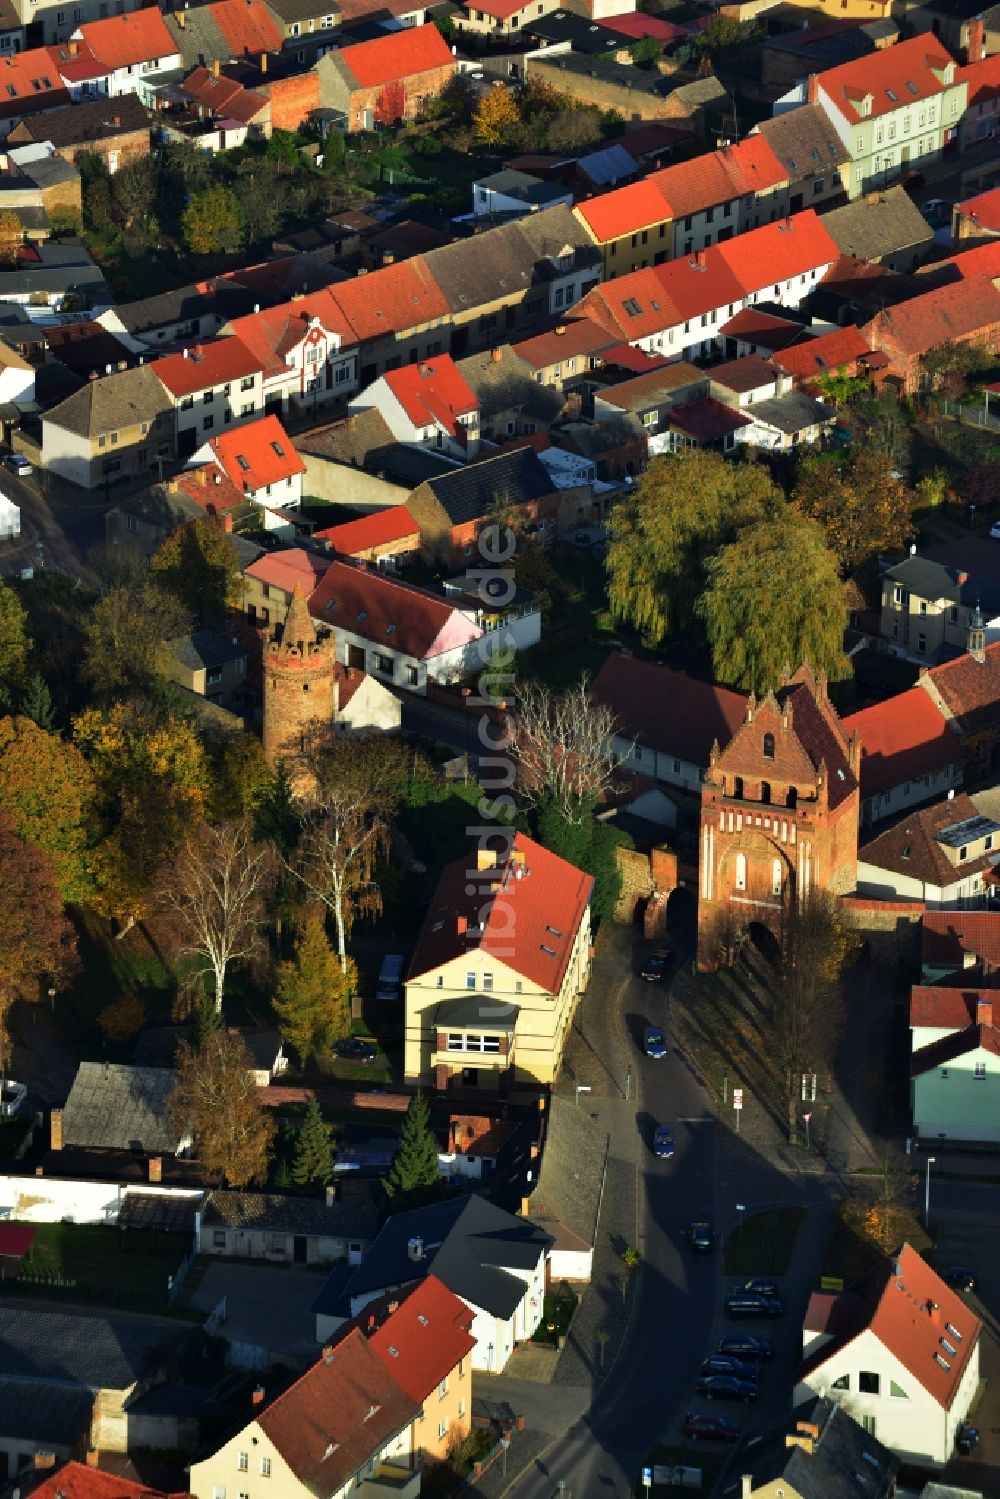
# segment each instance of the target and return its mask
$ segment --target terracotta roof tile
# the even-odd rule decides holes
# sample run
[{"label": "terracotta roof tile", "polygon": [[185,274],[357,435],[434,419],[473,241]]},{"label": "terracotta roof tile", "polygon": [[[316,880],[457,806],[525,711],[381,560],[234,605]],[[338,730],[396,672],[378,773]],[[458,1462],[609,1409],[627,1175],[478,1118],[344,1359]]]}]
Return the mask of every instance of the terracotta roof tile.
[{"label": "terracotta roof tile", "polygon": [[[447,300],[435,280],[424,257],[417,256],[397,264],[391,265],[331,288],[328,296],[358,340],[371,339],[445,317],[449,311]],[[412,32],[408,30],[400,35],[410,36]]]},{"label": "terracotta roof tile", "polygon": [[963,970],[967,956],[974,957],[988,972],[1000,968],[1000,911],[987,910],[951,911],[926,910],[922,922],[922,964],[935,967]]},{"label": "terracotta roof tile", "polygon": [[807,209],[790,217],[748,232],[715,247],[718,255],[748,292],[760,290],[770,282],[778,282],[836,262],[840,252],[815,210]]},{"label": "terracotta roof tile", "polygon": [[222,384],[262,372],[260,360],[236,336],[213,340],[206,344],[193,346],[187,353],[173,354],[152,362],[151,368],[171,394],[179,398]]},{"label": "terracotta roof tile", "polygon": [[712,743],[726,744],[745,718],[747,698],[742,693],[700,681],[670,667],[614,653],[608,657],[591,686],[591,696],[614,713],[618,733],[699,767],[707,767]]},{"label": "terracotta roof tile", "polygon": [[204,463],[182,471],[176,479],[179,489],[209,515],[223,515],[227,512],[246,505],[247,501],[241,487],[234,483],[216,463]]},{"label": "terracotta roof tile", "polygon": [[605,243],[673,218],[673,214],[660,185],[661,172],[578,204],[576,211],[599,243]]},{"label": "terracotta roof tile", "polygon": [[738,312],[719,329],[720,337],[732,338],[774,351],[780,349],[802,337],[802,323],[764,312],[752,307],[747,307]]},{"label": "terracotta roof tile", "polygon": [[449,354],[444,354],[388,372],[382,377],[401,405],[410,421],[416,426],[438,425],[452,437],[459,435],[459,417],[477,412],[479,405],[476,397]]},{"label": "terracotta roof tile", "polygon": [[417,660],[433,659],[438,654],[480,638],[483,631],[442,596],[348,561],[330,562],[309,601],[314,618],[335,628],[340,628]]},{"label": "terracotta roof tile", "polygon": [[715,442],[752,423],[751,417],[712,397],[705,397],[674,408],[668,414],[669,423],[700,443]]},{"label": "terracotta roof tile", "polygon": [[992,1001],[995,995],[1000,1012],[1000,997],[995,991],[943,986],[914,985],[911,989],[909,1024],[911,1028],[944,1028],[955,1031],[964,1030],[977,1019],[979,996],[984,996]]},{"label": "terracotta roof tile", "polygon": [[212,438],[209,444],[216,461],[232,482],[255,492],[305,471],[305,465],[277,417],[269,415]]},{"label": "terracotta roof tile", "polygon": [[[367,1334],[369,1346],[394,1380],[412,1400],[422,1403],[477,1345],[470,1331],[474,1316],[472,1310],[434,1275],[430,1274],[408,1292],[393,1293],[393,1300],[399,1302],[397,1310],[379,1320],[375,1331]],[[369,1318],[378,1312],[369,1305],[358,1319],[364,1329]]]},{"label": "terracotta roof tile", "polygon": [[800,381],[815,379],[822,374],[845,369],[849,372],[854,368],[858,360],[872,351],[856,326],[851,325],[814,338],[804,338],[790,347],[774,353],[774,363]]},{"label": "terracotta roof tile", "polygon": [[594,879],[524,835],[516,833],[509,857],[500,869],[491,872],[496,891],[491,891],[490,875],[484,872],[481,881],[470,881],[468,854],[444,868],[421,931],[409,971],[410,980],[431,972],[447,962],[477,949],[501,962],[549,994],[558,995],[591,894]]},{"label": "terracotta roof tile", "polygon": [[736,392],[745,393],[769,385],[775,385],[779,377],[773,363],[757,355],[749,355],[713,366],[706,372],[712,381]]},{"label": "terracotta roof tile", "polygon": [[975,63],[969,64],[956,70],[956,80],[965,82],[967,86],[966,110],[971,109],[975,105],[981,105],[995,98],[1000,91],[1000,54],[995,54]]},{"label": "terracotta roof tile", "polygon": [[147,8],[125,14],[85,23],[79,29],[82,40],[81,51],[84,45],[96,59],[110,69],[116,69],[175,55],[178,49],[165,24],[159,9]]},{"label": "terracotta roof tile", "polygon": [[960,764],[963,757],[960,741],[927,693],[917,685],[898,696],[860,711],[843,720],[845,732],[858,734],[862,745],[861,790],[864,797],[875,795],[927,774],[934,774],[948,766]]},{"label": "terracotta roof tile", "polygon": [[121,1477],[114,1473],[74,1461],[69,1461],[59,1466],[40,1482],[30,1488],[32,1499],[92,1499],[161,1499],[160,1492],[145,1484]]},{"label": "terracotta roof tile", "polygon": [[291,596],[296,586],[300,587],[308,598],[326,571],[329,564],[326,558],[300,548],[291,548],[264,554],[245,569],[246,576],[254,578],[261,582],[277,588]]},{"label": "terracotta roof tile", "polygon": [[938,697],[958,723],[964,735],[973,735],[1000,724],[1000,640],[986,645],[984,662],[977,662],[971,655],[965,654],[922,673],[918,686]]},{"label": "terracotta roof tile", "polygon": [[382,545],[420,535],[419,526],[404,505],[388,507],[353,521],[344,523],[315,532],[314,537],[325,542],[330,549],[344,556],[354,555]]},{"label": "terracotta roof tile", "polygon": [[962,879],[991,867],[988,855],[955,865],[947,858],[935,835],[943,829],[979,815],[977,808],[965,792],[958,792],[953,798],[943,803],[914,809],[906,818],[876,836],[858,850],[858,861],[879,868],[901,873],[939,888],[947,888]]},{"label": "terracotta roof tile", "polygon": [[595,356],[608,346],[610,336],[606,330],[587,318],[579,318],[562,325],[563,331],[554,330],[513,345],[513,352],[527,364],[537,371],[561,362],[566,357]]},{"label": "terracotta roof tile", "polygon": [[266,377],[288,372],[285,355],[308,334],[311,319],[317,318],[324,329],[340,336],[344,345],[351,345],[357,340],[353,330],[328,290],[324,290],[231,320],[228,331],[238,337],[259,359]]},{"label": "terracotta roof tile", "polygon": [[451,65],[454,61],[451,51],[437,27],[430,24],[404,28],[373,40],[345,47],[338,54],[360,88],[368,88],[406,79],[414,75]]},{"label": "terracotta roof tile", "polygon": [[354,1329],[256,1417],[256,1424],[265,1433],[300,1483],[316,1495],[325,1497],[338,1491],[394,1436],[414,1420],[420,1405],[396,1383],[359,1330]]},{"label": "terracotta roof tile", "polygon": [[[982,229],[994,232],[1000,232],[1000,186],[960,202],[956,205],[960,213],[972,217]],[[995,60],[1000,64],[1000,54]]]},{"label": "terracotta roof tile", "polygon": [[58,51],[55,47],[45,48],[34,48],[0,58],[0,117],[30,113],[70,103],[70,97],[62,81]]},{"label": "terracotta roof tile", "polygon": [[871,95],[872,103],[869,118],[877,118],[913,102],[922,102],[939,94],[945,86],[934,71],[955,70],[954,60],[938,39],[928,32],[818,74],[817,85],[833,103],[845,120],[855,124],[862,119],[861,100]]},{"label": "terracotta roof tile", "polygon": [[908,356],[916,356],[959,338],[966,337],[1000,324],[1000,293],[984,275],[975,277],[940,287],[880,312],[862,328],[862,334],[874,348],[881,348],[884,340],[891,344],[885,351],[892,356],[898,346]]},{"label": "terracotta roof tile", "polygon": [[283,35],[263,0],[219,0],[208,6],[208,11],[230,49],[233,57],[264,52],[280,52],[283,42]]}]

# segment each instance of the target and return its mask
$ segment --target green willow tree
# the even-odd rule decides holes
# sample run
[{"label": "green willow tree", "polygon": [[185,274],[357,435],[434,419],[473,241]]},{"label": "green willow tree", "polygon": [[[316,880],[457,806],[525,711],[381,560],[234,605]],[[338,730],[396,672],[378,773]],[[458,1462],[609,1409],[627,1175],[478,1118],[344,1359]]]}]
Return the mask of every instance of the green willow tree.
[{"label": "green willow tree", "polygon": [[720,547],[734,540],[745,527],[778,517],[786,504],[765,468],[749,462],[736,462],[710,452],[689,450],[652,460],[629,499],[613,512],[607,560],[610,604],[617,618],[634,626],[651,645],[690,625],[705,579],[706,563]]},{"label": "green willow tree", "polygon": [[805,662],[834,681],[843,679],[850,671],[843,651],[844,602],[836,555],[827,547],[821,525],[790,510],[781,519],[763,521],[742,531],[737,541],[723,547],[706,565],[707,587],[696,605],[711,647],[715,679],[761,696],[779,687],[783,672]]}]

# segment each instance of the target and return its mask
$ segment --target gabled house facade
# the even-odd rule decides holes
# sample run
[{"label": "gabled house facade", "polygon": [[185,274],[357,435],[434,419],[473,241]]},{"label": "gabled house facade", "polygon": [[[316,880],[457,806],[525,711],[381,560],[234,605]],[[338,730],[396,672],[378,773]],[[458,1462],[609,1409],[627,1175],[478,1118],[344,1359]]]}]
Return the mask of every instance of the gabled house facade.
[{"label": "gabled house facade", "polygon": [[792,1396],[795,1407],[819,1395],[845,1404],[866,1430],[905,1460],[940,1469],[953,1457],[958,1428],[967,1415],[979,1385],[980,1320],[907,1243],[896,1257],[879,1268],[857,1291],[813,1293],[803,1327],[803,1359]]},{"label": "gabled house facade", "polygon": [[938,805],[915,809],[912,814],[863,844],[857,854],[857,887],[860,894],[885,900],[922,902],[925,906],[952,909],[986,906],[996,888],[994,869],[1000,857],[1000,825],[981,813],[965,792],[959,792]]},{"label": "gabled house facade", "polygon": [[410,445],[431,447],[448,457],[463,461],[475,458],[479,444],[479,402],[450,355],[443,354],[434,358],[387,372],[351,400],[348,410],[355,412],[373,407],[380,413],[396,441]]},{"label": "gabled house facade", "polygon": [[470,879],[466,857],[448,866],[442,874],[410,965],[405,992],[405,1073],[408,1080],[433,1083],[440,1092],[469,1085],[503,1092],[512,1080],[551,1082],[557,1074],[566,1034],[580,995],[589,983],[591,878],[519,833],[506,851],[478,850],[475,879]]},{"label": "gabled house facade", "polygon": [[207,441],[210,434],[255,419],[263,409],[263,371],[259,358],[236,337],[199,344],[152,362],[150,366],[174,403],[177,445],[180,454],[190,453]]},{"label": "gabled house facade", "polygon": [[858,735],[861,745],[861,821],[864,826],[907,811],[912,807],[938,798],[962,783],[963,752],[959,738],[933,699],[918,685],[891,699],[862,710],[843,719],[845,730]]},{"label": "gabled house facade", "polygon": [[317,409],[322,404],[347,396],[356,388],[358,375],[357,338],[326,291],[295,297],[291,301],[238,318],[229,323],[224,331],[237,337],[259,362],[262,369],[261,391],[265,410],[276,412]]},{"label": "gabled house facade", "polygon": [[994,989],[918,988],[911,992],[911,1025],[910,1102],[914,1136],[932,1147],[949,1143],[996,1143],[1000,1138],[1000,1031],[994,1023],[994,1005],[1000,1006],[1000,997]]},{"label": "gabled house facade", "polygon": [[242,492],[245,499],[268,510],[297,510],[300,506],[305,465],[276,416],[270,415],[249,422],[240,428],[212,437],[193,454],[193,464],[215,464],[230,485]]},{"label": "gabled house facade", "polygon": [[403,29],[326,53],[318,62],[321,107],[337,112],[347,133],[374,129],[376,124],[390,124],[419,117],[428,103],[445,91],[456,71],[456,62],[440,31],[432,23]]},{"label": "gabled house facade", "polygon": [[42,416],[43,467],[84,489],[91,489],[129,477],[154,473],[172,458],[175,450],[173,403],[161,383],[148,365],[95,379]]},{"label": "gabled house facade", "polygon": [[147,9],[82,23],[67,41],[56,48],[60,75],[74,100],[102,95],[112,98],[128,94],[138,94],[142,103],[152,103],[152,93],[142,85],[147,76],[181,67],[181,55],[158,9]]}]

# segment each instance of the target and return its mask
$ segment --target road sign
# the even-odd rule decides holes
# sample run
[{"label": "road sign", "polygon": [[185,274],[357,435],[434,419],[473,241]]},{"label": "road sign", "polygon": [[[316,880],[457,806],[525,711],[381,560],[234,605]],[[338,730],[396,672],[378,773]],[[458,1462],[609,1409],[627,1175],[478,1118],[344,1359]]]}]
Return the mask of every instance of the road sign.
[{"label": "road sign", "polygon": [[732,1094],[733,1108],[738,1111],[743,1109],[743,1088],[734,1088]]},{"label": "road sign", "polygon": [[653,1470],[651,1466],[643,1466],[642,1471],[642,1483],[647,1489],[651,1488],[653,1480]]}]

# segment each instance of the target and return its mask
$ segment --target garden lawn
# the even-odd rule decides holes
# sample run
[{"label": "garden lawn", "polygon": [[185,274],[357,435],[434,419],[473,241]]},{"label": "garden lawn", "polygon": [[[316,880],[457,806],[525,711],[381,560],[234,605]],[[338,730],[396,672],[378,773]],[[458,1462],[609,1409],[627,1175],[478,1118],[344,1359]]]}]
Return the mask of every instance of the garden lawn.
[{"label": "garden lawn", "polygon": [[[23,1262],[19,1289],[33,1296],[71,1302],[89,1302],[113,1308],[142,1310],[162,1313],[169,1310],[168,1277],[176,1272],[190,1247],[190,1238],[183,1234],[155,1236],[149,1232],[135,1231],[119,1234],[118,1228],[57,1223],[38,1225],[30,1257]],[[58,1279],[71,1283],[62,1289],[53,1283]]]},{"label": "garden lawn", "polygon": [[788,1270],[798,1233],[805,1216],[805,1207],[791,1206],[768,1210],[746,1217],[727,1237],[724,1248],[723,1264],[724,1274],[748,1277],[756,1275],[782,1276]]}]

